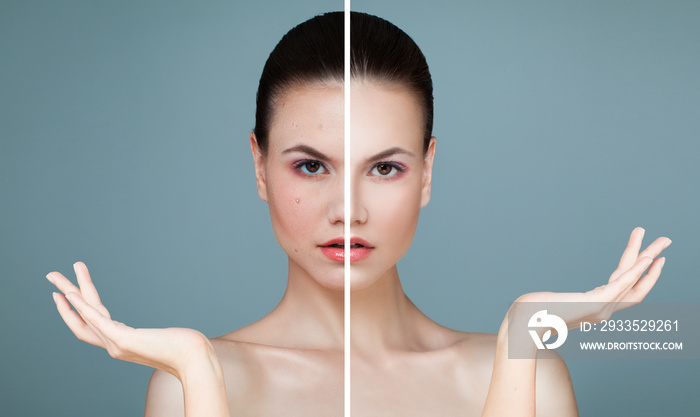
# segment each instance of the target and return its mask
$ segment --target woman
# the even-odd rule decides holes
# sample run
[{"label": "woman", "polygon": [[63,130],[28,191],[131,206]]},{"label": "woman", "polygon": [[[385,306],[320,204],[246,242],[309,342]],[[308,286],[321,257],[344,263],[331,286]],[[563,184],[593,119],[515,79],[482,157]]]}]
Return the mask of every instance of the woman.
[{"label": "woman", "polygon": [[[270,55],[259,83],[255,130],[250,136],[258,194],[268,203],[274,233],[289,259],[288,288],[278,306],[260,321],[211,340],[191,329],[133,329],[112,320],[101,302],[83,262],[75,263],[79,289],[57,271],[46,276],[66,295],[54,294],[59,313],[79,339],[106,348],[113,357],[156,367],[149,388],[145,415],[340,415],[343,411],[343,289],[344,166],[343,23],[342,13],[331,13],[311,19],[288,32]],[[412,40],[388,21],[354,12],[351,19],[352,59],[351,115],[352,153],[349,158],[351,177],[351,304],[352,408],[354,415],[458,415],[515,416],[578,415],[567,368],[560,359],[545,361],[508,359],[508,321],[525,319],[520,313],[511,308],[497,335],[459,332],[442,327],[422,314],[402,291],[396,265],[411,244],[420,209],[429,202],[436,140],[432,135],[432,83],[425,58]],[[640,253],[643,229],[636,228],[609,283],[585,293],[529,293],[518,301],[555,302],[599,301],[611,306],[604,310],[557,312],[571,328],[582,318],[607,319],[621,301],[636,303],[644,298],[660,274],[665,259],[657,257],[671,242],[660,237]]]}]

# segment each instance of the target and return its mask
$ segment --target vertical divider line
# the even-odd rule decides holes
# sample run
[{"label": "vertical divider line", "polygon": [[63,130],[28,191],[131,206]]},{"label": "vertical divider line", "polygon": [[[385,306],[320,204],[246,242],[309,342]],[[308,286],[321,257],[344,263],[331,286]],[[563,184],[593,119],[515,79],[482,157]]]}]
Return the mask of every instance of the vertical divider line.
[{"label": "vertical divider line", "polygon": [[344,0],[344,166],[344,263],[344,387],[344,417],[350,417],[350,397],[351,393],[350,386],[350,272],[350,246],[351,230],[350,225],[351,215],[350,152],[350,89],[351,81],[350,40],[350,0]]}]

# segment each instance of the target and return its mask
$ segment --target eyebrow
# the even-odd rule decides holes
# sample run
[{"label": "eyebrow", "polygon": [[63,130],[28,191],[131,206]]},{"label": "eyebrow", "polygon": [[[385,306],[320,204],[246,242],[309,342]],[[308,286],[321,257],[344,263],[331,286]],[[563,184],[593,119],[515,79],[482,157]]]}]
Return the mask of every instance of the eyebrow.
[{"label": "eyebrow", "polygon": [[366,159],[367,164],[368,163],[388,158],[395,155],[400,154],[406,155],[412,157],[416,156],[412,152],[400,147],[393,147],[378,153]]},{"label": "eyebrow", "polygon": [[285,154],[293,152],[300,152],[305,153],[310,156],[317,159],[322,160],[327,160],[331,159],[324,154],[313,148],[307,145],[300,144],[289,148],[281,152]]},{"label": "eyebrow", "polygon": [[[401,147],[393,147],[376,154],[366,159],[367,163],[388,158],[395,155],[400,154],[406,155],[413,158],[415,154]],[[307,145],[300,144],[289,148],[283,151],[282,154],[285,154],[293,152],[299,152],[304,153],[314,158],[321,160],[329,160],[329,157],[317,150]]]}]

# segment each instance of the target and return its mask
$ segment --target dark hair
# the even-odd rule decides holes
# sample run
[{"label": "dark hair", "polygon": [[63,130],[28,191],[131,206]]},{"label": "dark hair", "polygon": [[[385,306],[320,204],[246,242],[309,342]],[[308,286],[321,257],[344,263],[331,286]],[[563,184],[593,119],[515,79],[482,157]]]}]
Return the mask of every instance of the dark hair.
[{"label": "dark hair", "polygon": [[[342,82],[344,77],[344,12],[332,12],[317,16],[296,26],[283,37],[271,53],[264,67],[260,80],[256,103],[256,122],[254,130],[261,150],[266,152],[270,124],[275,101],[286,89],[299,84],[318,82]],[[405,87],[415,96],[424,112],[424,152],[427,148],[432,133],[433,117],[433,96],[432,81],[427,63],[424,56],[414,41],[403,31],[388,21],[372,15],[351,11],[350,21],[351,57],[351,77],[363,79],[388,85]]]}]

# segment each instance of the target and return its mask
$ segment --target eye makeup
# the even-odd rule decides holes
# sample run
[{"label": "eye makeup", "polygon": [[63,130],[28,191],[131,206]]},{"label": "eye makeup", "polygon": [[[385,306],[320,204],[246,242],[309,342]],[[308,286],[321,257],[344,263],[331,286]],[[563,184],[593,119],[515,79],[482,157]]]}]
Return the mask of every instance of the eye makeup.
[{"label": "eye makeup", "polygon": [[320,161],[312,159],[303,159],[297,161],[292,164],[292,168],[299,174],[308,177],[317,177],[329,173],[329,171],[325,164]]},{"label": "eye makeup", "polygon": [[408,170],[407,166],[401,163],[394,161],[380,161],[373,164],[367,174],[368,176],[372,176],[377,178],[381,180],[391,180],[396,179],[402,176]]}]

